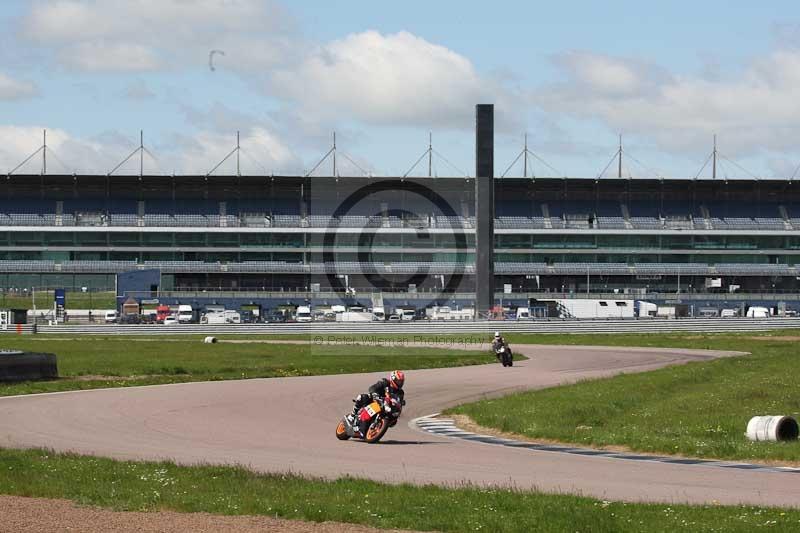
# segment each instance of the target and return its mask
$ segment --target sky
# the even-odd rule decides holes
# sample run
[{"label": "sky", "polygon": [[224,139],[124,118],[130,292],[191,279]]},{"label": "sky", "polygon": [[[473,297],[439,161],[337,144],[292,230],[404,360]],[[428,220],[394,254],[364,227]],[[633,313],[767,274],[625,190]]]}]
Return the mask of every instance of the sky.
[{"label": "sky", "polygon": [[[339,175],[426,175],[427,159],[412,169],[432,138],[434,174],[441,176],[474,175],[474,104],[495,104],[495,174],[523,175],[522,159],[508,169],[528,141],[529,175],[591,177],[613,176],[615,163],[602,173],[616,152],[621,134],[625,177],[711,177],[707,161],[716,134],[719,157],[718,176],[784,178],[794,176],[800,162],[800,12],[796,3],[727,1],[646,3],[629,1],[597,2],[472,1],[314,2],[307,0],[6,0],[0,4],[0,173],[9,172],[42,145],[42,130],[47,129],[48,172],[107,173],[138,147],[140,129],[144,132],[146,174],[205,174],[233,150],[239,130],[242,174],[306,174],[329,150],[336,131]],[[42,160],[35,156],[16,173],[40,173]],[[131,158],[117,173],[138,173],[138,158]],[[234,156],[218,167],[216,174],[236,172]],[[318,167],[314,175],[331,175],[331,158]]]}]

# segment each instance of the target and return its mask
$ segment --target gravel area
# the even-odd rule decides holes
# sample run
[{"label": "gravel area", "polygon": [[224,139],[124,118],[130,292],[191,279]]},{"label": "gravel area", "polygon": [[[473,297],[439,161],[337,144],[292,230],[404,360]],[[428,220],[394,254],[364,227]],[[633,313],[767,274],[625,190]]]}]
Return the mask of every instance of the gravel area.
[{"label": "gravel area", "polygon": [[353,524],[345,524],[334,522],[315,523],[256,516],[223,516],[204,513],[182,513],[169,511],[153,512],[138,512],[112,511],[95,507],[80,506],[71,501],[65,500],[0,496],[0,533],[111,532],[163,533],[170,532],[183,533],[189,531],[200,533],[210,532],[278,532],[305,533],[331,533],[344,531],[361,533],[385,531]]}]

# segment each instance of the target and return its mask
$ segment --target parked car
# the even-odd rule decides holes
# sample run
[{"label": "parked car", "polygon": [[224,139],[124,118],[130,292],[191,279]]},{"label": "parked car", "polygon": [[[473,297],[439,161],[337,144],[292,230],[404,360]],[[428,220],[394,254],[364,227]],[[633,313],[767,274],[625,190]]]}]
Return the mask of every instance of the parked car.
[{"label": "parked car", "polygon": [[401,321],[401,316],[397,314],[392,314],[388,316],[388,321],[393,322],[397,322]]},{"label": "parked car", "polygon": [[283,313],[277,312],[276,313],[272,313],[268,318],[268,322],[273,323],[283,323],[287,322],[287,317]]},{"label": "parked car", "polygon": [[104,316],[106,324],[107,323],[115,323],[118,321],[119,317],[117,311],[106,311]]},{"label": "parked car", "polygon": [[175,315],[171,315],[164,318],[163,323],[165,325],[175,325],[179,324],[178,320]]}]

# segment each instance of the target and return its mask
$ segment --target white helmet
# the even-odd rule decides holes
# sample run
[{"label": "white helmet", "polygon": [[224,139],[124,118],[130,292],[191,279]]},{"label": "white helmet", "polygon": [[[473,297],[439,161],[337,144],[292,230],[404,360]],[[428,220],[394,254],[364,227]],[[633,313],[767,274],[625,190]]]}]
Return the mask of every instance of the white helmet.
[{"label": "white helmet", "polygon": [[500,338],[500,336],[501,336],[499,331],[497,331],[494,333],[494,337],[496,338]]}]

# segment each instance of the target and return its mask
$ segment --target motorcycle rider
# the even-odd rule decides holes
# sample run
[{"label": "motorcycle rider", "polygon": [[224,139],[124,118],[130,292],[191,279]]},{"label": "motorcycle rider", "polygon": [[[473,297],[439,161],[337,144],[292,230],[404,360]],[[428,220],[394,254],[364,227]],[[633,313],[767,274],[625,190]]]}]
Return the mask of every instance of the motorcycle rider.
[{"label": "motorcycle rider", "polygon": [[498,359],[500,357],[498,352],[501,347],[508,347],[507,341],[503,338],[499,331],[494,332],[494,338],[492,344],[492,348],[495,354]]},{"label": "motorcycle rider", "polygon": [[394,370],[387,378],[383,378],[368,388],[368,393],[358,395],[354,400],[355,403],[352,414],[348,415],[352,425],[358,423],[357,429],[361,435],[365,435],[370,421],[361,421],[357,419],[357,415],[360,409],[367,405],[375,398],[382,398],[390,394],[399,397],[402,404],[405,404],[403,387],[404,383],[404,372],[400,370]]}]

